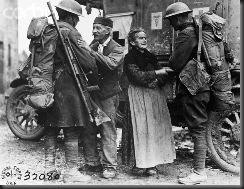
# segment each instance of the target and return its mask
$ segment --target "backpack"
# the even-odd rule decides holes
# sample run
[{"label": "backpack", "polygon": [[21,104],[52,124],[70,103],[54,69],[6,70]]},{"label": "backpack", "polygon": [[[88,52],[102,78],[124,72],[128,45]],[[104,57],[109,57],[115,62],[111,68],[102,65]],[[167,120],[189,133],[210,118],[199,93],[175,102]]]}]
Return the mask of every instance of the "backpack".
[{"label": "backpack", "polygon": [[225,19],[211,12],[207,12],[200,15],[200,20],[202,23],[202,35],[203,43],[205,47],[205,53],[209,63],[210,63],[208,70],[210,70],[211,78],[210,83],[210,87],[213,95],[220,100],[226,103],[230,104],[234,104],[235,100],[234,99],[234,95],[231,91],[232,86],[229,66],[229,62],[234,60],[234,56],[231,51],[231,50],[226,42],[224,41],[223,28],[226,22]]},{"label": "backpack", "polygon": [[29,105],[37,109],[50,107],[53,103],[54,99],[53,98],[54,94],[53,93],[53,71],[54,57],[58,35],[54,25],[48,23],[47,17],[41,17],[37,18],[33,18],[31,21],[27,31],[27,38],[31,40],[29,45],[29,49],[31,53],[28,58],[18,69],[18,73],[20,77],[28,80],[28,84],[31,88],[30,93],[25,99]]}]

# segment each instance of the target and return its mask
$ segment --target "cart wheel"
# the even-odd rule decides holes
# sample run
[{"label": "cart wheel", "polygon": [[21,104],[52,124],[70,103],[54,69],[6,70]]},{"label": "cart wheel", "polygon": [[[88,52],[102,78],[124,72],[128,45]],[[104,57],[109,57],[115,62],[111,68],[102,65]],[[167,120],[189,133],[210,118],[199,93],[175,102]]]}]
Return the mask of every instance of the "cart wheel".
[{"label": "cart wheel", "polygon": [[21,139],[28,140],[37,140],[41,138],[44,134],[44,130],[46,130],[41,125],[37,124],[37,119],[38,117],[37,110],[33,108],[26,103],[25,98],[29,93],[29,88],[23,85],[21,85],[14,89],[10,95],[7,102],[6,111],[7,122],[11,131],[12,131],[14,135]]},{"label": "cart wheel", "polygon": [[207,131],[207,140],[209,156],[222,170],[235,173],[240,173],[240,116],[240,107],[238,104],[234,110],[226,115],[214,112],[211,112],[209,118],[209,123]]}]

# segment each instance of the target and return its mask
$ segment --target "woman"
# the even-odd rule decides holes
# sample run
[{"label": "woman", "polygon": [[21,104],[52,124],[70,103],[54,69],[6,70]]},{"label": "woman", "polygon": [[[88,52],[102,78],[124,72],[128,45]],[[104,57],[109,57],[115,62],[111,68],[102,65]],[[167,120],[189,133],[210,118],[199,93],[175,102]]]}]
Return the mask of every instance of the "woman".
[{"label": "woman", "polygon": [[156,175],[158,172],[156,165],[168,163],[172,163],[175,158],[175,152],[171,120],[164,93],[163,86],[168,74],[172,70],[168,68],[162,68],[156,60],[156,56],[147,50],[147,43],[146,34],[142,28],[136,28],[129,31],[128,39],[131,49],[125,56],[124,62],[125,72],[130,83],[128,90],[128,92],[133,130],[134,145],[135,151],[135,163],[131,173],[139,175],[145,174],[149,176]]}]

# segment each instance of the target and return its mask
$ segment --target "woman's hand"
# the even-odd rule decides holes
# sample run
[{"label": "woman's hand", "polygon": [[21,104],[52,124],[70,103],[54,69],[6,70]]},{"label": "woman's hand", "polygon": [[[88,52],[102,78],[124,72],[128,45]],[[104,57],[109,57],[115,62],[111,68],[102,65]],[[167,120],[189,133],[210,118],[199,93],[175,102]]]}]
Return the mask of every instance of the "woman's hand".
[{"label": "woman's hand", "polygon": [[85,42],[87,41],[85,41],[81,38],[77,40],[78,46],[85,49],[86,50],[90,52],[91,50],[91,49],[87,43]]},{"label": "woman's hand", "polygon": [[163,76],[168,75],[168,74],[165,68],[161,68],[163,69],[155,70],[156,75],[160,77],[161,76]]},{"label": "woman's hand", "polygon": [[169,74],[174,72],[174,70],[170,69],[172,68],[166,67],[164,68],[163,68],[159,70],[155,70],[156,74],[156,75],[160,77],[161,76],[167,76]]}]

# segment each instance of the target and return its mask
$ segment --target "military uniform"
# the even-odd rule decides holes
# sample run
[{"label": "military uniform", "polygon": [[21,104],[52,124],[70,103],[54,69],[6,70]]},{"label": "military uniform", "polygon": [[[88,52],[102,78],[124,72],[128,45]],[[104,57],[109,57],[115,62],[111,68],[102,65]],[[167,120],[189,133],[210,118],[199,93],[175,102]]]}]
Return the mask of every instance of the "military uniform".
[{"label": "military uniform", "polygon": [[[71,180],[88,179],[80,176],[79,177],[77,168],[78,164],[78,138],[83,128],[89,127],[90,123],[88,114],[82,101],[72,72],[62,44],[60,39],[57,40],[56,52],[54,56],[54,103],[49,111],[46,123],[45,136],[45,155],[46,169],[50,171],[55,168],[55,161],[57,141],[57,138],[62,128],[64,133],[65,157],[66,161],[67,173],[64,178],[67,181]],[[79,63],[86,73],[90,72],[94,73],[89,77],[95,81],[97,77],[97,67],[94,59],[86,50],[79,48],[77,41],[81,36],[79,32],[73,26],[66,22],[62,21],[57,21],[64,38],[69,38],[73,49],[79,61]]]},{"label": "military uniform", "polygon": [[[187,122],[190,131],[193,137],[194,143],[194,169],[205,169],[206,149],[207,149],[205,136],[208,118],[207,109],[207,105],[210,99],[210,89],[208,84],[199,89],[196,95],[192,95],[181,81],[178,81],[178,94],[181,98],[182,105],[183,109],[183,113],[184,117]],[[172,55],[169,60],[169,64],[172,69],[178,74],[182,71],[187,63],[193,58],[197,58],[197,52],[198,40],[192,23],[186,23],[181,25],[179,29],[180,31],[177,38],[176,38],[174,51]]]}]

